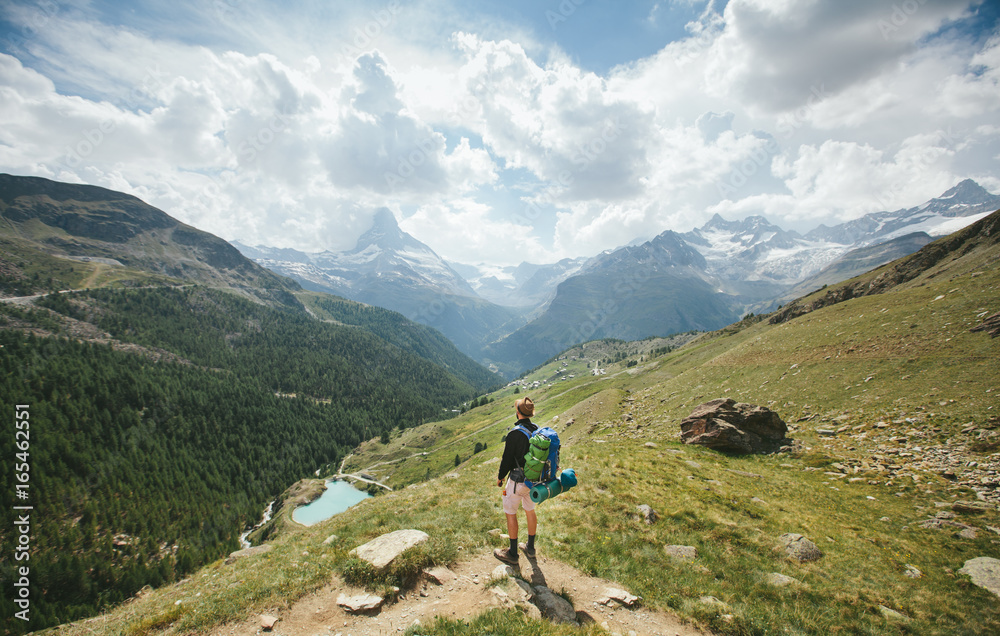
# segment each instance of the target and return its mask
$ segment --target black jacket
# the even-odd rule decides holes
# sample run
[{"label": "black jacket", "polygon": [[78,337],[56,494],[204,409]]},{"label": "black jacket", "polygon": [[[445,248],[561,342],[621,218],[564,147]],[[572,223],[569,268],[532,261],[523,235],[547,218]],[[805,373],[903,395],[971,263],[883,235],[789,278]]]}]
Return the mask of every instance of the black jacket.
[{"label": "black jacket", "polygon": [[[529,437],[519,430],[513,429],[506,435],[506,442],[498,473],[498,480],[503,481],[512,469],[516,467],[524,467],[525,457],[529,448]],[[517,425],[523,425],[532,434],[539,428],[527,418],[519,419]]]}]

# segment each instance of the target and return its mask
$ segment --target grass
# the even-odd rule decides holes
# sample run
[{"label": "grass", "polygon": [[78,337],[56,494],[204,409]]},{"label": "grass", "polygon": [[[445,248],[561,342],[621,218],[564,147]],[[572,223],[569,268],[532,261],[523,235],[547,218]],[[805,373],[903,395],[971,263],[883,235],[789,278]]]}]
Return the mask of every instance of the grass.
[{"label": "grass", "polygon": [[[916,466],[910,476],[889,476],[867,463],[873,454],[906,448],[900,437],[928,446],[948,445],[984,462],[996,460],[997,439],[971,440],[960,431],[970,422],[987,429],[997,425],[1000,340],[968,331],[985,315],[1000,311],[1000,274],[994,260],[932,272],[897,291],[830,306],[778,326],[760,320],[702,336],[681,349],[628,366],[626,359],[594,377],[586,345],[542,366],[526,378],[537,406],[536,423],[555,424],[563,440],[562,466],[576,469],[579,486],[539,506],[539,546],[547,557],[563,560],[588,574],[610,579],[641,597],[648,608],[667,609],[722,634],[1000,634],[1000,603],[957,572],[967,559],[998,555],[997,538],[987,527],[1000,527],[998,510],[956,519],[981,529],[974,540],[917,524],[941,510],[936,503],[975,499],[975,493]],[[64,627],[62,633],[199,633],[252,612],[279,610],[330,581],[331,575],[372,588],[407,584],[423,565],[450,563],[499,545],[504,519],[494,484],[502,437],[513,423],[514,386],[493,393],[495,401],[454,419],[396,433],[386,446],[375,439],[362,445],[344,467],[346,472],[369,472],[395,488],[311,528],[287,526],[272,539],[272,551],[227,565],[220,561],[201,570],[188,583],[162,588],[85,626]],[[791,425],[796,452],[772,456],[730,456],[680,444],[678,422],[700,403],[720,396],[772,407]],[[470,621],[437,620],[411,634],[564,634],[581,630],[529,620],[517,611],[491,610]],[[375,574],[349,555],[351,549],[379,535],[402,528],[423,529],[433,541],[408,556],[399,571]],[[790,561],[779,551],[779,537],[787,532],[806,535],[825,555],[810,564]],[[663,548],[669,545],[694,546],[695,562],[676,561]],[[648,526],[635,513],[639,504],[650,504],[660,519]],[[773,572],[795,578],[801,583],[777,588],[766,578]],[[842,474],[834,464],[858,466],[858,473]],[[882,607],[904,614],[903,620],[884,616]],[[906,577],[907,565],[921,570],[921,578]],[[485,452],[472,453],[476,443],[487,443]],[[842,430],[830,438],[818,429]],[[708,595],[724,604],[704,603]]]},{"label": "grass", "polygon": [[525,636],[593,636],[606,633],[594,624],[579,628],[568,625],[547,624],[532,620],[518,610],[505,610],[493,609],[485,612],[469,622],[438,617],[433,624],[426,626],[412,627],[406,631],[407,636],[480,636],[484,634],[517,634]]}]

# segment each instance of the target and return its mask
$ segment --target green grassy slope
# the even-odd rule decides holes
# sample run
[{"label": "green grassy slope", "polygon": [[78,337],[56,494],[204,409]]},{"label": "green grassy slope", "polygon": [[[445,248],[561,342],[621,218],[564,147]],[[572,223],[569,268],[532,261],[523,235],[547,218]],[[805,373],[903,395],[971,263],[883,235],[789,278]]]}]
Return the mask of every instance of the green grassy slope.
[{"label": "green grassy slope", "polygon": [[[1000,555],[995,473],[1000,467],[1000,340],[970,330],[1000,309],[1000,251],[980,225],[977,236],[934,243],[909,259],[924,259],[919,272],[912,261],[890,265],[844,284],[852,289],[876,289],[872,282],[895,276],[898,285],[831,304],[811,303],[837,290],[823,290],[801,302],[812,311],[777,323],[757,317],[703,336],[672,352],[632,356],[605,367],[606,375],[592,375],[597,358],[608,359],[608,342],[573,348],[523,379],[538,407],[535,421],[556,426],[564,442],[562,465],[577,470],[579,487],[539,506],[539,549],[547,556],[621,583],[651,607],[666,608],[723,634],[977,634],[1000,633],[1000,603],[958,571],[968,558]],[[195,588],[166,587],[108,616],[101,624],[67,628],[66,633],[190,633],[267,608],[286,605],[327,582],[329,571],[350,572],[356,567],[346,550],[384,532],[411,526],[434,537],[422,560],[446,563],[461,554],[497,546],[504,519],[494,484],[502,437],[513,423],[511,409],[517,386],[494,392],[495,401],[449,421],[396,433],[388,445],[368,441],[347,461],[347,470],[363,470],[404,489],[375,498],[322,524],[279,534],[264,566],[214,564],[193,579]],[[775,456],[730,456],[679,443],[679,423],[696,405],[720,396],[772,407],[789,423],[796,451]],[[816,543],[825,556],[811,563],[790,562],[777,549],[783,533],[800,533]],[[952,508],[956,502],[977,500],[972,482],[990,503],[979,515]],[[698,555],[693,563],[673,560],[664,549],[669,545],[694,546]],[[937,517],[976,528],[959,537],[959,526],[923,527],[922,522]],[[650,504],[660,519],[648,526],[635,515],[638,504]],[[459,625],[441,623],[420,633],[468,633]],[[800,583],[778,588],[767,581],[776,572]],[[517,634],[513,621],[494,631]],[[720,599],[725,607],[703,603],[705,595]],[[322,539],[335,532],[341,540],[325,546]],[[536,633],[555,633],[554,628],[538,624]],[[178,610],[174,600],[192,599]]]},{"label": "green grassy slope", "polygon": [[[297,304],[290,292],[300,289],[294,281],[276,275],[245,258],[231,245],[217,237],[182,223],[133,196],[94,186],[62,183],[40,178],[0,174],[0,243],[5,249],[0,255],[0,293],[11,295],[116,284],[131,286],[176,280],[237,289],[262,301],[274,304]],[[63,264],[37,279],[33,276],[41,259],[53,263],[56,259],[85,265],[69,269]],[[102,270],[117,270],[109,275]]]},{"label": "green grassy slope", "polygon": [[[236,536],[288,485],[319,470],[334,471],[345,453],[365,439],[433,419],[480,392],[447,370],[364,330],[320,322],[297,310],[266,306],[223,291],[191,286],[182,288],[108,289],[49,295],[29,305],[0,303],[0,392],[8,404],[30,404],[32,419],[25,459],[31,477],[30,502],[45,521],[34,527],[31,558],[33,623],[12,625],[18,630],[48,626],[85,616],[130,597],[146,584],[161,586],[236,548]],[[13,503],[0,511],[0,538],[6,546],[15,540]],[[13,581],[18,564],[11,551],[0,555],[0,579]],[[14,470],[0,474],[0,491],[15,496]],[[15,458],[14,435],[0,441],[3,457]],[[0,598],[4,615],[13,615],[13,597]]]}]

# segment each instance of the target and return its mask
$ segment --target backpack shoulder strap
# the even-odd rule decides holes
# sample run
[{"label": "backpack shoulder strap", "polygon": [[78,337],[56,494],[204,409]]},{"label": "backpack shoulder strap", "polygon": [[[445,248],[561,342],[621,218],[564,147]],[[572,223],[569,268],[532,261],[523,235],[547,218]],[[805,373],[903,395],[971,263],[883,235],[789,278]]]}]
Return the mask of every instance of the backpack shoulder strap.
[{"label": "backpack shoulder strap", "polygon": [[518,424],[510,430],[515,431],[520,431],[530,440],[533,434],[533,433],[528,430],[524,425]]}]

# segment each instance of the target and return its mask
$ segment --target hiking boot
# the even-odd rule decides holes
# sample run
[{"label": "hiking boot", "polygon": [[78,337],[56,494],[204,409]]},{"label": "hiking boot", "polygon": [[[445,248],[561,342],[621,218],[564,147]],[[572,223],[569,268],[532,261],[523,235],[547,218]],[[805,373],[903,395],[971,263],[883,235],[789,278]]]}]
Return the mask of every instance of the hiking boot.
[{"label": "hiking boot", "polygon": [[530,548],[526,545],[528,544],[520,543],[518,545],[520,551],[521,551],[525,554],[527,558],[532,559],[536,558],[536,550],[532,547]]},{"label": "hiking boot", "polygon": [[495,557],[502,562],[506,563],[513,566],[518,566],[519,562],[516,556],[511,556],[509,548],[502,549],[500,548],[496,548],[493,553]]}]

